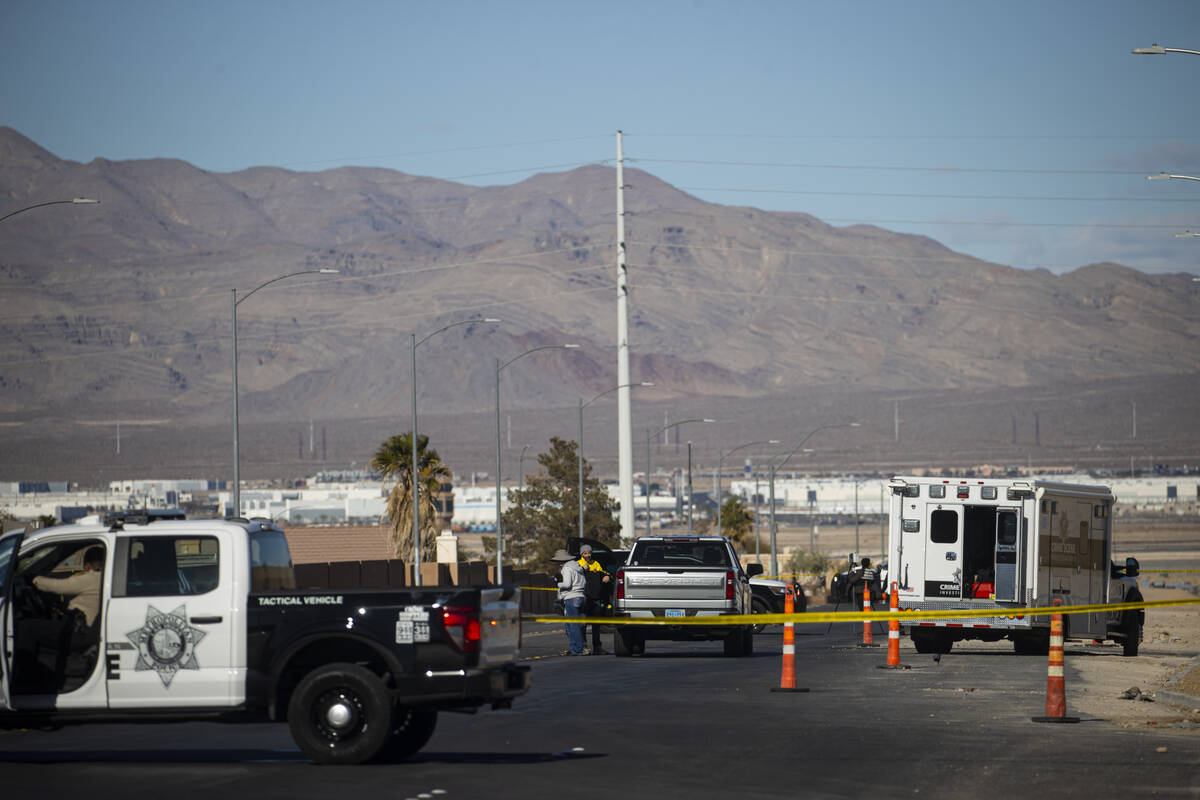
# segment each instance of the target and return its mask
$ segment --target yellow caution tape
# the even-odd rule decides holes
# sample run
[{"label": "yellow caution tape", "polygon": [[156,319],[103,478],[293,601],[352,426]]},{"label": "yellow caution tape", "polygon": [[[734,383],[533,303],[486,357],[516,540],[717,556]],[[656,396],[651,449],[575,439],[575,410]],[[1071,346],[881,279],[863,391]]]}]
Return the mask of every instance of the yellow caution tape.
[{"label": "yellow caution tape", "polygon": [[1152,573],[1200,573],[1200,569],[1155,569],[1143,568],[1141,571],[1143,577]]},{"label": "yellow caution tape", "polygon": [[895,619],[900,621],[1003,617],[1007,618],[1105,612],[1200,604],[1200,598],[1070,606],[990,608],[986,609],[957,609],[928,611],[870,612],[813,612],[707,616],[671,617],[589,617],[531,616],[521,618],[526,622],[570,623],[610,625],[679,625],[724,626],[791,623],[798,624],[815,624],[837,622],[888,621]]}]

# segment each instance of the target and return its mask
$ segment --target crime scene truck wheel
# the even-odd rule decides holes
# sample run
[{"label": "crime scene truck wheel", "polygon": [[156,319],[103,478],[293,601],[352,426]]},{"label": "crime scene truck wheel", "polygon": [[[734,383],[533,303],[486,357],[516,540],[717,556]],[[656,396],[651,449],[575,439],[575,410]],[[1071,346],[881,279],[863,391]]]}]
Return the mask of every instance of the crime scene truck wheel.
[{"label": "crime scene truck wheel", "polygon": [[288,704],[288,722],[294,740],[303,753],[315,762],[323,764],[359,764],[374,758],[380,751],[391,731],[392,713],[390,699],[381,679],[369,670],[354,664],[336,663],[317,668],[300,681]]},{"label": "crime scene truck wheel", "polygon": [[391,762],[400,761],[420,751],[433,735],[437,720],[436,710],[417,709],[401,706],[394,710],[388,737],[384,743],[377,760]]}]

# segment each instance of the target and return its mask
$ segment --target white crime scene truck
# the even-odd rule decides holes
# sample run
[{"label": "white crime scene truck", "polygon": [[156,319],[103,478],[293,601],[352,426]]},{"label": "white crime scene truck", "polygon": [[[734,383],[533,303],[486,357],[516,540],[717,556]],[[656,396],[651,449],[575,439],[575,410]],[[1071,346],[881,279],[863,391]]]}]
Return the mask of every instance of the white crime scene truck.
[{"label": "white crime scene truck", "polygon": [[[888,579],[896,585],[901,610],[997,610],[996,616],[915,621],[903,626],[919,653],[947,653],[955,641],[1012,639],[1017,654],[1045,654],[1049,645],[1049,616],[1028,616],[1023,609],[1051,606],[1057,597],[1066,607],[1142,601],[1137,585],[1138,563],[1130,557],[1121,568],[1112,563],[1112,510],[1115,499],[1110,487],[1068,484],[1036,480],[897,477],[890,479]],[[1113,640],[1124,645],[1124,656],[1137,655],[1145,611],[1135,610],[1064,614],[1065,635],[1076,639]]]}]

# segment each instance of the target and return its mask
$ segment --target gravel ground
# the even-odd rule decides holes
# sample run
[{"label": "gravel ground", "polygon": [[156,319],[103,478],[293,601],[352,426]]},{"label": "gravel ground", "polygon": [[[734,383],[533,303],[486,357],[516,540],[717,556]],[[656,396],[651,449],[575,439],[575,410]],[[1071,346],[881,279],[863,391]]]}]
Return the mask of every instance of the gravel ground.
[{"label": "gravel ground", "polygon": [[[1148,609],[1141,648],[1138,657],[1126,658],[1121,655],[1121,646],[1110,642],[1101,645],[1071,641],[1066,644],[1064,657],[1069,670],[1066,691],[1068,713],[1099,717],[1122,727],[1144,727],[1169,728],[1200,735],[1200,710],[1163,702],[1155,697],[1174,679],[1193,667],[1179,683],[1169,687],[1169,691],[1195,696],[1195,705],[1200,707],[1200,667],[1196,666],[1200,651],[1200,605]],[[1195,598],[1191,593],[1178,589],[1154,589],[1143,586],[1146,601]]]}]

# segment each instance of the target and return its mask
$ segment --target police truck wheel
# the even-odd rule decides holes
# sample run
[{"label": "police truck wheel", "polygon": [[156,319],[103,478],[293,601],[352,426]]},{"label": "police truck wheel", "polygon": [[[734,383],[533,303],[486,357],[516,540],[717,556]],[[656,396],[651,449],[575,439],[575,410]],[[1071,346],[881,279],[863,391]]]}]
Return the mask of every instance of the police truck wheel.
[{"label": "police truck wheel", "polygon": [[[765,600],[756,597],[752,599],[752,614],[765,614],[772,613],[772,610]],[[764,624],[754,624],[752,628],[753,633],[761,633],[767,626]]]},{"label": "police truck wheel", "polygon": [[1122,624],[1122,629],[1124,633],[1123,650],[1123,656],[1128,657],[1134,657],[1138,656],[1140,641],[1140,626],[1138,622],[1138,613],[1128,611],[1124,613]]},{"label": "police truck wheel", "polygon": [[433,735],[437,720],[437,712],[433,710],[415,709],[408,707],[397,707],[393,712],[391,726],[388,737],[379,753],[378,760],[388,762],[400,761],[420,751]]},{"label": "police truck wheel", "polygon": [[614,655],[617,657],[630,657],[635,649],[632,634],[622,629],[625,626],[615,626],[613,641]]},{"label": "police truck wheel", "polygon": [[317,668],[304,677],[297,686],[288,705],[288,722],[294,740],[303,753],[315,762],[322,764],[359,764],[374,758],[380,751],[391,731],[392,711],[389,697],[381,679],[371,671],[351,663],[334,663]]},{"label": "police truck wheel", "polygon": [[726,657],[741,657],[745,655],[745,647],[746,637],[744,632],[739,629],[727,635],[723,640],[723,652]]}]

